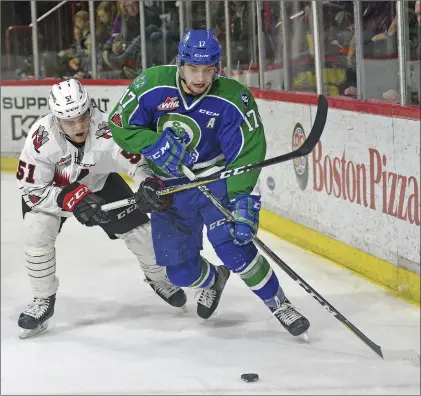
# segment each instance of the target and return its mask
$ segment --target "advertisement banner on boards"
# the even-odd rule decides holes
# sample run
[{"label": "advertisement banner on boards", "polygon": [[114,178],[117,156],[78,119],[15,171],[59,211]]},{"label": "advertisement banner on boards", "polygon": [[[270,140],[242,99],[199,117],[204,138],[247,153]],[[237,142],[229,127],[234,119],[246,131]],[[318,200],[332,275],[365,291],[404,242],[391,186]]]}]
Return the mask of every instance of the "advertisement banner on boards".
[{"label": "advertisement banner on boards", "polygon": [[[259,186],[263,195],[263,204],[269,210],[279,215],[411,271],[419,273],[420,239],[420,202],[419,198],[420,174],[419,166],[420,152],[419,122],[415,121],[330,109],[325,130],[320,141],[310,155],[284,164],[262,170]],[[268,158],[296,149],[308,135],[316,108],[297,104],[292,108],[284,103],[260,103],[264,119],[273,121],[265,123],[268,142]],[[273,120],[281,114],[282,122]]]},{"label": "advertisement banner on boards", "polygon": [[[5,153],[19,155],[23,147],[26,138],[30,129],[38,119],[49,113],[48,101],[48,97],[50,86],[8,86],[2,87],[1,108],[1,152]],[[86,87],[90,95],[93,104],[105,112],[110,112],[114,105],[119,99],[125,88],[124,86],[114,87],[91,86],[87,85]]]}]

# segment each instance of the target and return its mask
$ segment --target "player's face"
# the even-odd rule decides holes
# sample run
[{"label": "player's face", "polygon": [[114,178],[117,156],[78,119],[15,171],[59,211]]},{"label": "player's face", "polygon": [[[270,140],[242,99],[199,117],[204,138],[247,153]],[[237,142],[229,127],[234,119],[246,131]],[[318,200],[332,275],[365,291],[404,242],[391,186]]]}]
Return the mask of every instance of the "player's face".
[{"label": "player's face", "polygon": [[213,65],[197,65],[186,63],[182,66],[184,77],[184,88],[186,92],[195,95],[201,94],[209,87],[212,82],[214,74],[217,72],[217,67]]},{"label": "player's face", "polygon": [[89,131],[90,119],[91,121],[90,111],[88,110],[85,114],[75,118],[67,120],[60,119],[59,121],[64,133],[73,141],[77,143],[81,143],[85,141],[88,135]]}]

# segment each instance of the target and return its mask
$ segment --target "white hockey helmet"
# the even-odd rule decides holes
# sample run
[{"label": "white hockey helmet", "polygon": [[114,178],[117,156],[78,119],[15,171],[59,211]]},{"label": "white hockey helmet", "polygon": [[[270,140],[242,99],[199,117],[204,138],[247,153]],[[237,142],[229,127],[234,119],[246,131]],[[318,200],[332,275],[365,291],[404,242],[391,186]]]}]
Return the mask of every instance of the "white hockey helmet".
[{"label": "white hockey helmet", "polygon": [[60,119],[71,119],[84,114],[89,110],[91,103],[88,92],[78,80],[72,78],[53,85],[49,94],[49,106],[51,111],[54,116]]}]

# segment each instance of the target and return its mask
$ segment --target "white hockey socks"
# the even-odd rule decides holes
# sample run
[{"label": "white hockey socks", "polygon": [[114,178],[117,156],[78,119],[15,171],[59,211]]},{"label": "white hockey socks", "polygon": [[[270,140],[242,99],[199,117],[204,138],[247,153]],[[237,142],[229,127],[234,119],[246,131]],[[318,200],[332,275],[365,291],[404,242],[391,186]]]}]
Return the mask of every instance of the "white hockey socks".
[{"label": "white hockey socks", "polygon": [[56,262],[55,247],[49,252],[47,252],[43,249],[27,251],[25,252],[26,266],[30,280],[34,295],[34,297],[42,298],[46,298],[56,293],[59,285],[59,279],[55,276],[56,268]]}]

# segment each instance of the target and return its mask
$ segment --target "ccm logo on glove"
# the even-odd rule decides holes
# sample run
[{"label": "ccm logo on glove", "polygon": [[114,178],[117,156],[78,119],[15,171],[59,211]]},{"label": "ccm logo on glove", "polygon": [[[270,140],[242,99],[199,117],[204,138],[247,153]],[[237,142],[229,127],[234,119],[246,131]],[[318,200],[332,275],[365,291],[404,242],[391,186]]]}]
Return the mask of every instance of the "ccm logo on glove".
[{"label": "ccm logo on glove", "polygon": [[176,136],[176,132],[171,127],[167,127],[158,137],[158,139],[150,146],[142,150],[142,154],[149,160],[151,161],[165,173],[174,177],[185,177],[184,173],[182,170],[182,165],[189,167],[193,166],[194,160],[191,153],[187,152],[185,147],[181,141],[188,142],[189,138],[186,131],[183,136]]},{"label": "ccm logo on glove", "polygon": [[158,151],[153,154],[149,154],[148,159],[154,160],[158,159],[167,152],[170,148],[170,143],[167,141],[165,145],[165,146],[160,147]]},{"label": "ccm logo on glove", "polygon": [[103,199],[96,195],[85,185],[75,182],[65,187],[64,187],[57,197],[57,203],[63,210],[72,212],[77,220],[84,225],[89,226],[104,224],[110,221],[108,213],[101,210],[101,206],[106,203]]},{"label": "ccm logo on glove", "polygon": [[72,212],[75,206],[87,195],[91,193],[91,192],[86,185],[82,184],[80,184],[80,185],[66,194],[63,199],[63,210]]}]

